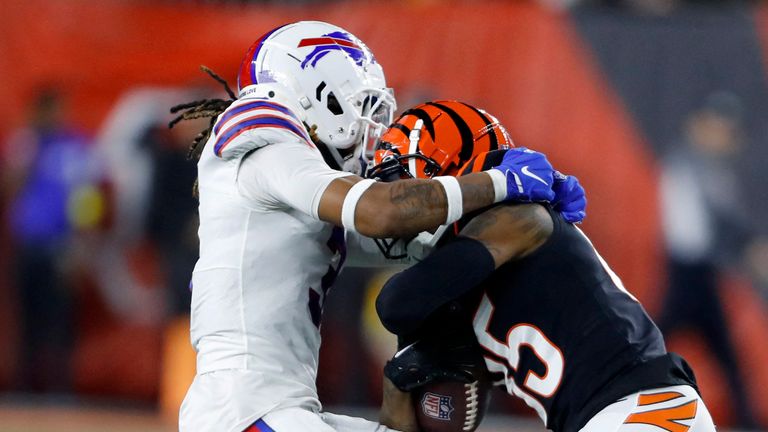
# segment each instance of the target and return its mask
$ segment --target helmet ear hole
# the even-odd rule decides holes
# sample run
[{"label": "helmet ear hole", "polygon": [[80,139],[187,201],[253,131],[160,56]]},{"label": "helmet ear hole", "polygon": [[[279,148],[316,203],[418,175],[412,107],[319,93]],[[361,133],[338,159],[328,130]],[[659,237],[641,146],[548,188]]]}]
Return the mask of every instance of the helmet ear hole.
[{"label": "helmet ear hole", "polygon": [[323,80],[318,86],[316,89],[316,98],[318,102],[322,101],[322,91],[325,89],[326,85],[326,84]]},{"label": "helmet ear hole", "polygon": [[338,100],[332,91],[327,95],[327,107],[330,112],[337,116],[343,114],[343,110]]}]

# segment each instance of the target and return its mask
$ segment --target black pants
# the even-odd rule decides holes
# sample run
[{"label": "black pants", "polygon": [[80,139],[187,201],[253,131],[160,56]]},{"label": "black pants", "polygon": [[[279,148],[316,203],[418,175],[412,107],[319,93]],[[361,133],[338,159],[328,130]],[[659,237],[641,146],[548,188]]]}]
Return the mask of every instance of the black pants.
[{"label": "black pants", "polygon": [[17,388],[22,391],[48,391],[65,392],[71,390],[71,357],[73,334],[73,300],[70,288],[62,276],[57,265],[59,251],[53,247],[43,245],[19,247],[16,251],[16,283],[19,293],[21,330],[20,351]]},{"label": "black pants", "polygon": [[719,282],[719,273],[715,265],[706,262],[688,263],[669,259],[668,264],[669,286],[664,300],[662,314],[658,324],[663,334],[667,335],[677,329],[690,328],[699,330],[724,370],[735,403],[734,410],[739,426],[746,427],[756,427],[755,418],[742,380],[736,355],[728,330],[724,312],[718,292]]}]

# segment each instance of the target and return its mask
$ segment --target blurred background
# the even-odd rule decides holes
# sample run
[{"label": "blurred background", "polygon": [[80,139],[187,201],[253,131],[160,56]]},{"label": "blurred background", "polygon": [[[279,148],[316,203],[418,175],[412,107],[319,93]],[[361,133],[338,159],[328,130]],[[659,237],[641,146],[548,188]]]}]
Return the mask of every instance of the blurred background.
[{"label": "blurred background", "polygon": [[[285,22],[318,18],[342,26],[364,40],[377,56],[402,108],[434,98],[456,98],[485,108],[504,123],[517,144],[546,152],[555,166],[580,178],[590,200],[584,228],[602,254],[662,328],[671,350],[681,353],[694,367],[707,404],[721,430],[768,430],[768,226],[768,5],[760,2],[660,0],[447,0],[375,1],[5,0],[0,28],[0,412],[0,431],[173,431],[178,407],[195,369],[188,334],[189,276],[197,256],[196,203],[190,194],[196,167],[185,159],[189,142],[204,125],[186,122],[168,131],[170,105],[224,92],[198,70],[202,63],[234,84],[242,54],[259,35]],[[393,353],[394,341],[379,325],[371,304],[388,273],[346,268],[324,311],[319,392],[327,409],[376,417],[383,361]],[[493,414],[482,431],[543,431],[526,406],[499,392],[494,395]]]}]

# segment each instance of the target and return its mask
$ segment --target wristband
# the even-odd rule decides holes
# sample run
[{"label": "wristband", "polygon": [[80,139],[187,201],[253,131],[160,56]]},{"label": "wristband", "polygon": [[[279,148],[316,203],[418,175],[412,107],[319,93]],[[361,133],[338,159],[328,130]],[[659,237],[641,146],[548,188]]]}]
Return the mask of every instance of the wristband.
[{"label": "wristband", "polygon": [[371,185],[375,183],[375,180],[371,179],[365,179],[358,182],[352,186],[345,197],[342,208],[341,221],[344,228],[351,231],[356,232],[355,221],[355,210],[359,200],[363,194]]},{"label": "wristband", "polygon": [[445,225],[458,221],[462,217],[463,211],[463,198],[460,185],[457,179],[451,176],[439,176],[432,179],[441,183],[446,193],[447,207],[447,213]]},{"label": "wristband", "polygon": [[507,195],[507,176],[501,170],[497,169],[491,169],[485,171],[491,178],[493,184],[495,197],[494,199],[494,203],[502,202],[506,199]]}]

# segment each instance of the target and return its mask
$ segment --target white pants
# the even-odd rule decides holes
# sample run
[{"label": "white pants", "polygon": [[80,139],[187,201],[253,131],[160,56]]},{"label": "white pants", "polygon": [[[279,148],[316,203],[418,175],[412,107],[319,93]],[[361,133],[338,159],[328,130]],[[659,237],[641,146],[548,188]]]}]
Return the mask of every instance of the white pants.
[{"label": "white pants", "polygon": [[324,412],[316,413],[309,410],[298,408],[287,408],[270,412],[261,418],[253,432],[373,432],[398,432],[377,423],[363,419]]},{"label": "white pants", "polygon": [[[255,392],[251,390],[267,386],[262,375],[245,370],[219,370],[196,376],[185,398],[180,411],[179,428],[181,432],[268,432],[272,430],[279,432],[395,432],[390,429],[364,419],[317,412],[321,405],[317,400],[309,397],[286,399],[280,396],[290,393],[291,388],[281,387],[274,382],[270,382],[273,392]],[[278,408],[271,396],[280,400],[286,408]],[[251,427],[260,420],[267,426]]]},{"label": "white pants", "polygon": [[673,386],[642,391],[628,396],[606,407],[597,414],[579,431],[581,432],[715,432],[715,427],[711,417],[703,401],[695,390],[689,386]]}]

